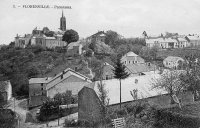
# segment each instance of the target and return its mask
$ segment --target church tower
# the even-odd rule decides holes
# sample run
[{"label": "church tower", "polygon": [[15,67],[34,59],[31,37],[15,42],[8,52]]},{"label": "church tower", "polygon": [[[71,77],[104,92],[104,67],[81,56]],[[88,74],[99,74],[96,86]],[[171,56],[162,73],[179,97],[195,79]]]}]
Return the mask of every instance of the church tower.
[{"label": "church tower", "polygon": [[60,28],[62,31],[66,31],[66,19],[63,13],[63,10],[62,13],[62,17],[60,19]]}]

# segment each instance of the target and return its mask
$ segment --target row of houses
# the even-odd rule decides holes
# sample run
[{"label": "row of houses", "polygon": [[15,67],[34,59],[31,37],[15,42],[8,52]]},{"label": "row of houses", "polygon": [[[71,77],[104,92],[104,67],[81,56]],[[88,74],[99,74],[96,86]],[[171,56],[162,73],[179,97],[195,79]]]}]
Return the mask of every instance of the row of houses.
[{"label": "row of houses", "polygon": [[193,36],[189,35],[191,36],[177,37],[171,37],[167,38],[163,37],[153,38],[147,38],[145,39],[146,43],[146,46],[150,48],[154,46],[158,46],[161,49],[175,48],[179,48],[192,47],[199,46],[200,44],[200,39],[199,35],[191,35]]}]

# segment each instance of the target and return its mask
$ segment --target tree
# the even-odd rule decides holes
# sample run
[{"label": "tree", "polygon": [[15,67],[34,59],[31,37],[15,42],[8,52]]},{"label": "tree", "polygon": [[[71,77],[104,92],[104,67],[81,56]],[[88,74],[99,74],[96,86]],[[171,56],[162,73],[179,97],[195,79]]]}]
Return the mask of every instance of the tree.
[{"label": "tree", "polygon": [[152,89],[162,89],[168,92],[171,98],[171,104],[175,103],[174,102],[173,97],[171,96],[176,95],[177,95],[182,91],[186,89],[185,85],[182,84],[179,76],[181,73],[177,70],[165,70],[161,75],[161,77],[159,78],[154,79],[152,83],[153,86]]},{"label": "tree", "polygon": [[[79,40],[79,36],[78,33],[75,30],[71,29],[66,31],[63,36],[63,34],[62,41],[65,41],[66,42],[66,48],[67,48],[70,43],[75,42]],[[67,50],[67,49],[66,49]],[[67,52],[67,51],[66,52]]]},{"label": "tree", "polygon": [[115,64],[113,72],[114,74],[114,78],[118,79],[120,83],[120,109],[121,107],[121,81],[122,79],[126,79],[130,74],[125,71],[125,67],[126,69],[125,64],[124,66],[121,62],[121,60],[118,56],[117,62]]},{"label": "tree", "polygon": [[120,36],[117,32],[110,30],[106,32],[105,44],[110,45],[113,49],[113,45],[114,46],[116,41],[120,38]]},{"label": "tree", "polygon": [[186,74],[182,74],[180,77],[180,79],[182,83],[183,84],[189,88],[186,88],[190,91],[192,91],[194,95],[194,99],[197,100],[199,100],[200,96],[199,97],[200,85],[200,64],[198,60],[199,55],[197,54],[193,55],[190,55],[185,57],[186,61],[186,67],[185,65],[186,70]]}]

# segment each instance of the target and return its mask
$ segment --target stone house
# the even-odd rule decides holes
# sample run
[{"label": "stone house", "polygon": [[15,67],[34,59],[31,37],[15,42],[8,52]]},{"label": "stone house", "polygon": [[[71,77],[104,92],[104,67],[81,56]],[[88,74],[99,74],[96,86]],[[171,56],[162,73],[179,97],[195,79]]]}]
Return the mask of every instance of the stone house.
[{"label": "stone house", "polygon": [[0,95],[2,96],[4,97],[2,97],[4,101],[7,101],[11,99],[12,97],[12,87],[10,81],[9,80],[7,81],[0,81]]},{"label": "stone house", "polygon": [[69,69],[66,69],[60,73],[53,77],[39,78],[31,78],[29,81],[29,107],[39,106],[40,105],[45,101],[47,97],[53,98],[57,93],[63,93],[67,91],[68,90],[72,91],[72,95],[77,95],[80,90],[85,86],[91,83],[91,80],[87,77],[73,70],[68,68]]},{"label": "stone house", "polygon": [[184,59],[180,57],[173,56],[169,56],[163,60],[163,63],[165,67],[169,68],[173,68],[177,69],[178,65],[179,65],[180,61],[183,62],[184,62]]},{"label": "stone house", "polygon": [[177,38],[178,44],[176,47],[181,48],[189,47],[190,45],[188,41],[184,38],[179,37]]},{"label": "stone house", "polygon": [[87,38],[87,41],[90,42],[105,42],[106,35],[104,31],[98,31],[98,32],[94,34]]},{"label": "stone house", "polygon": [[63,93],[67,91],[65,90],[70,90],[72,91],[72,95],[77,95],[80,90],[85,86],[93,82],[87,77],[71,69],[66,69],[61,73],[52,78],[48,83],[46,89],[47,93],[47,97],[53,98],[57,93]]},{"label": "stone house", "polygon": [[106,62],[105,62],[102,68],[102,79],[104,80],[113,79],[114,77],[114,72],[113,74],[114,67]]},{"label": "stone house", "polygon": [[200,37],[197,35],[193,35],[191,36],[186,36],[185,39],[189,41],[191,47],[192,45],[192,47],[199,46],[200,44]]},{"label": "stone house", "polygon": [[131,51],[127,53],[121,58],[121,62],[125,65],[130,65],[138,63],[145,63],[145,60],[133,52]]},{"label": "stone house", "polygon": [[73,42],[69,44],[67,52],[68,56],[77,56],[82,54],[83,52],[82,47],[83,49],[83,46],[80,41],[76,41],[78,42]]},{"label": "stone house", "polygon": [[159,47],[161,49],[176,48],[178,48],[178,41],[176,39],[170,38],[158,37],[160,38],[147,38],[145,39],[146,43],[146,46],[150,48],[154,47],[155,46]]},{"label": "stone house", "polygon": [[48,77],[44,78],[33,78],[29,79],[29,103],[28,101],[29,107],[31,107],[38,106],[42,104],[46,99],[47,98],[46,87],[49,79],[52,79]]}]

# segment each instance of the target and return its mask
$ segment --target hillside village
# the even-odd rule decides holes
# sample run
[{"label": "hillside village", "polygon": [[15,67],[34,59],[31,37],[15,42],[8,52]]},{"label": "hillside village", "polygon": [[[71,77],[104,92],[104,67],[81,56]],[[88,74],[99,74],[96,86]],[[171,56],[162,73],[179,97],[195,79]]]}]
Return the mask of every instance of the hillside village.
[{"label": "hillside village", "polygon": [[[168,33],[155,36],[149,36],[146,31],[142,32],[143,37],[131,38],[125,38],[116,32],[111,30],[105,31],[99,31],[86,38],[81,39],[76,31],[72,29],[67,29],[66,24],[66,19],[62,11],[59,30],[52,30],[47,27],[41,28],[35,27],[31,33],[23,35],[25,36],[16,35],[15,40],[8,45],[1,46],[0,55],[0,81],[1,108],[9,108],[21,116],[21,127],[37,127],[68,127],[68,125],[72,127],[84,125],[89,127],[113,127],[115,124],[112,119],[122,119],[122,124],[130,127],[137,124],[142,126],[151,123],[151,127],[159,128],[164,120],[167,126],[177,126],[186,127],[192,123],[195,124],[194,128],[200,127],[199,122],[198,124],[200,112],[192,112],[198,116],[182,116],[180,113],[189,108],[188,106],[193,107],[199,104],[200,78],[199,80],[200,35],[195,34],[185,35],[180,35],[177,33]],[[178,118],[181,120],[170,121],[167,117],[175,119]],[[151,113],[160,115],[160,117],[152,117]],[[123,73],[128,74],[127,77],[123,77]],[[122,74],[121,79],[116,75]],[[69,41],[64,40],[66,36]]]}]

